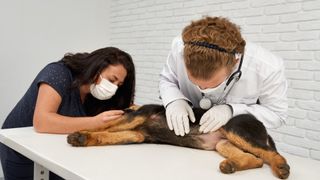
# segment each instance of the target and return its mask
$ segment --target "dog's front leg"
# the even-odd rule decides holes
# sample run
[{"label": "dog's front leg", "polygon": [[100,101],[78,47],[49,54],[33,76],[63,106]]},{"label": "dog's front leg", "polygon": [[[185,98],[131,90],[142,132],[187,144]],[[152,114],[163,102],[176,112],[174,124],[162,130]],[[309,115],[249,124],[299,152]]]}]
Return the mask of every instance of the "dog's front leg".
[{"label": "dog's front leg", "polygon": [[144,134],[138,131],[128,131],[110,132],[106,131],[100,132],[93,132],[79,131],[81,132],[76,132],[72,134],[68,135],[67,139],[68,143],[72,145],[73,146],[92,146],[107,145],[120,144],[139,143],[143,142],[145,139]]}]

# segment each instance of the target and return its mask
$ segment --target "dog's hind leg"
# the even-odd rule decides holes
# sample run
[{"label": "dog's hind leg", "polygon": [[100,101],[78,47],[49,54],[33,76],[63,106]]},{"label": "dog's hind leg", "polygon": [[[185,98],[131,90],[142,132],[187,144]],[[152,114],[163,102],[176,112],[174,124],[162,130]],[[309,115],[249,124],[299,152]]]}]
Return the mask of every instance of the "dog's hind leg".
[{"label": "dog's hind leg", "polygon": [[256,156],[260,158],[265,162],[271,166],[272,170],[277,177],[284,179],[288,177],[290,173],[290,168],[285,159],[285,158],[278,153],[272,140],[263,124],[259,121],[253,116],[249,114],[244,114],[231,118],[227,124],[220,128],[220,132],[233,144],[239,148]]},{"label": "dog's hind leg", "polygon": [[67,142],[73,146],[92,146],[107,145],[120,144],[139,143],[143,142],[145,139],[144,134],[138,131],[128,131],[110,132],[106,131],[94,132],[79,131],[71,134],[67,136]]},{"label": "dog's hind leg", "polygon": [[[290,172],[290,168],[286,161],[284,157],[282,156],[275,150],[266,144],[264,145],[254,141],[254,139],[252,139],[250,143],[245,139],[238,135],[232,132],[227,132],[223,133],[230,142],[239,148],[256,156],[260,158],[265,162],[271,166],[272,170],[276,176],[282,179],[286,179],[289,176]],[[219,130],[222,131],[224,130]]]},{"label": "dog's hind leg", "polygon": [[218,142],[216,146],[216,151],[223,156],[227,158],[226,159],[220,163],[220,168],[221,172],[228,174],[237,171],[249,169],[258,168],[263,166],[263,160],[254,156],[254,155],[245,152],[235,146],[227,140],[223,139]]}]

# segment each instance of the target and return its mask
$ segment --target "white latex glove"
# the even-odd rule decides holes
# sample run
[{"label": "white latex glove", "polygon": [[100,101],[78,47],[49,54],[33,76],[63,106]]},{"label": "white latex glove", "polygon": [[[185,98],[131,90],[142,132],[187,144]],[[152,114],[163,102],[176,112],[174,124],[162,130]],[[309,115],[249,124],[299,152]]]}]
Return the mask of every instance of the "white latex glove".
[{"label": "white latex glove", "polygon": [[232,116],[232,110],[230,106],[225,104],[223,105],[218,105],[214,106],[211,108],[205,113],[203,115],[200,120],[200,127],[199,131],[205,133],[214,131],[218,130],[221,126],[225,125],[230,119]]},{"label": "white latex glove", "polygon": [[195,117],[192,109],[186,100],[179,99],[172,102],[166,107],[166,115],[167,123],[169,127],[170,130],[174,130],[175,133],[178,137],[179,135],[183,136],[188,133],[189,133],[190,130],[189,125],[189,119],[193,122],[195,122]]}]

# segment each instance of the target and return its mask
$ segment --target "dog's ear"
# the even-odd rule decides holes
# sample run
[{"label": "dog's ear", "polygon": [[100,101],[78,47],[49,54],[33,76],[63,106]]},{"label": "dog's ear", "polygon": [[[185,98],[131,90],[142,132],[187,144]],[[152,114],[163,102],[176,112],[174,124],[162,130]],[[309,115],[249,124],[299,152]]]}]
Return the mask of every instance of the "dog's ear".
[{"label": "dog's ear", "polygon": [[135,105],[134,104],[132,105],[128,108],[124,109],[124,112],[127,113],[133,112],[138,110],[141,106]]},{"label": "dog's ear", "polygon": [[127,108],[123,110],[125,114],[130,113],[135,111],[135,110],[128,108]]},{"label": "dog's ear", "polygon": [[141,106],[133,104],[128,108],[131,109],[134,111],[138,110]]}]

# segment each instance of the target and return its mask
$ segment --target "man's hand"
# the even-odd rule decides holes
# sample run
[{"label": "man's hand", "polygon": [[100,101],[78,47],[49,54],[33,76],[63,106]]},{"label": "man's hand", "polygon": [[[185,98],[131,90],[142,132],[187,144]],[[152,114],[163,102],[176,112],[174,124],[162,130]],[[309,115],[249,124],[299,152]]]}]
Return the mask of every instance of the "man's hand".
[{"label": "man's hand", "polygon": [[174,131],[177,136],[179,135],[183,136],[188,133],[189,133],[190,130],[189,125],[189,117],[192,122],[195,122],[195,117],[192,109],[186,100],[179,99],[172,102],[166,107],[166,115],[167,123],[169,127],[170,130],[174,130]]},{"label": "man's hand", "polygon": [[211,108],[205,113],[203,115],[200,120],[200,127],[199,131],[205,133],[206,133],[218,130],[219,128],[227,123],[232,116],[232,110],[230,106],[225,104],[223,105],[218,105],[214,106]]}]

